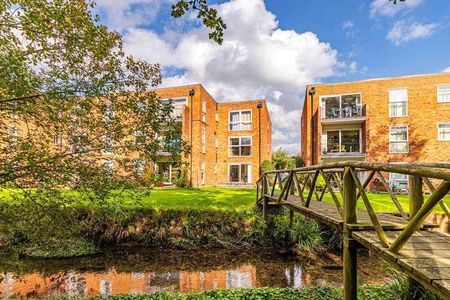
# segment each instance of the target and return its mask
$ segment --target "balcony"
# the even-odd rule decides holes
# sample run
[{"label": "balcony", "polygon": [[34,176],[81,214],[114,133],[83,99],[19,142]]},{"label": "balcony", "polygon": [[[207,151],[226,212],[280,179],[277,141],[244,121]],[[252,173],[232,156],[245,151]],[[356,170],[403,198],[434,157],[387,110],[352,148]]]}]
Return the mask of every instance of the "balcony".
[{"label": "balcony", "polygon": [[322,158],[332,158],[355,157],[365,157],[363,150],[362,129],[347,129],[345,130],[330,130],[322,132]]},{"label": "balcony", "polygon": [[321,120],[323,124],[331,124],[352,123],[356,123],[354,124],[363,123],[366,119],[366,105],[355,105],[351,106],[339,107],[334,107],[326,106],[321,108]]}]

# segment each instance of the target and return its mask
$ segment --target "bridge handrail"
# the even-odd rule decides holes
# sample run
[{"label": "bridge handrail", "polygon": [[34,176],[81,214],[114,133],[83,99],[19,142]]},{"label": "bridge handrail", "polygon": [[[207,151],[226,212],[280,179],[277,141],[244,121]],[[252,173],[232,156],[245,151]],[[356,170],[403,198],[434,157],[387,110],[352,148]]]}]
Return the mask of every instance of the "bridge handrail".
[{"label": "bridge handrail", "polygon": [[[450,190],[450,164],[430,163],[388,164],[346,161],[286,170],[280,170],[264,172],[257,183],[257,203],[262,203],[266,207],[269,198],[277,203],[288,200],[289,194],[294,194],[297,190],[301,205],[308,208],[314,196],[318,202],[323,199],[324,193],[328,190],[344,222],[344,226],[357,224],[356,213],[356,201],[361,197],[372,224],[382,244],[391,251],[398,252],[408,240],[414,232],[418,230],[436,205],[440,204],[446,215],[450,218],[450,209],[442,199]],[[407,223],[400,235],[394,241],[390,241],[385,234],[366,192],[366,188],[376,175],[387,191],[398,210]],[[404,210],[391,188],[387,183],[381,172],[399,173],[409,175],[412,186],[410,192],[410,218]],[[422,184],[430,189],[430,195],[427,201],[422,206],[423,198]],[[363,184],[357,175],[358,171],[371,172]],[[324,179],[325,184],[319,195],[316,184],[319,177]],[[332,183],[337,186],[342,197],[341,202],[333,189]],[[442,181],[436,188],[430,179],[437,179]],[[307,186],[309,191],[306,199],[303,194]],[[277,182],[280,190],[280,194],[275,194]],[[420,206],[415,207],[414,201],[420,202]],[[298,175],[305,175],[299,179]],[[282,179],[282,174],[286,175]]]}]

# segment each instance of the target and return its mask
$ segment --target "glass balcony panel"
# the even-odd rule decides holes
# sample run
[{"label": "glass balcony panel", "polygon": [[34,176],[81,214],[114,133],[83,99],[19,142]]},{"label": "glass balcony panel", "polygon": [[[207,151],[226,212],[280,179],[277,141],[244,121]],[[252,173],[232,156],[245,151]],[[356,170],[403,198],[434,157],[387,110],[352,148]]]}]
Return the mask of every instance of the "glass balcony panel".
[{"label": "glass balcony panel", "polygon": [[326,97],[328,98],[323,98],[324,104],[324,110],[322,116],[322,117],[327,118],[339,118],[340,112],[340,98],[338,97]]}]

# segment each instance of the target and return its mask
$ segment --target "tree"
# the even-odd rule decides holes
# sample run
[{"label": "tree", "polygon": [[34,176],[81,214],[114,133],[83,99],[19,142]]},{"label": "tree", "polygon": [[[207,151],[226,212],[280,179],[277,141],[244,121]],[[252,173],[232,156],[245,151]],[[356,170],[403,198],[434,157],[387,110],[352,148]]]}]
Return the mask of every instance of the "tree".
[{"label": "tree", "polygon": [[295,168],[295,159],[291,158],[288,154],[287,151],[280,147],[272,156],[272,163],[273,163],[276,170],[290,169]]},{"label": "tree", "polygon": [[[22,211],[0,210],[0,226],[10,223],[27,229],[31,235],[49,233],[48,241],[65,238],[74,228],[64,227],[65,219],[70,217],[70,204],[76,194],[66,192],[60,188],[65,187],[77,190],[76,198],[82,198],[96,204],[113,196],[119,198],[118,190],[139,184],[139,176],[134,176],[132,170],[138,161],[154,161],[161,151],[169,152],[176,156],[187,149],[186,144],[178,140],[179,128],[173,120],[171,106],[162,104],[154,92],[148,90],[161,83],[160,67],[134,58],[125,54],[121,35],[99,24],[99,18],[91,13],[95,3],[91,0],[0,0],[0,87],[0,184],[23,189],[21,194],[14,195],[24,207]],[[113,163],[119,166],[124,176],[112,176],[110,169]],[[42,223],[44,214],[51,223]],[[35,213],[36,218],[27,217],[27,213]],[[53,226],[50,230],[41,226]],[[31,186],[35,189],[25,189]]]},{"label": "tree", "polygon": [[297,168],[304,167],[305,165],[304,161],[300,155],[298,154],[291,157],[291,158],[295,160],[295,167]]},{"label": "tree", "polygon": [[262,172],[266,172],[275,170],[275,166],[274,165],[271,161],[267,160],[265,160],[261,162],[261,170]]}]

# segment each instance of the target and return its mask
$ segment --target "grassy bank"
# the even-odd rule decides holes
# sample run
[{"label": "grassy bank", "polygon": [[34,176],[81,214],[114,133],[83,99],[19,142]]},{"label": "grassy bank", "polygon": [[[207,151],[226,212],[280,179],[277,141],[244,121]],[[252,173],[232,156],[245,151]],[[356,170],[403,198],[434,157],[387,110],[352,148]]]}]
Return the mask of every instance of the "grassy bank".
[{"label": "grassy bank", "polygon": [[[291,227],[287,214],[271,216],[269,222],[265,223],[259,213],[254,210],[254,190],[218,189],[192,190],[172,189],[174,190],[152,190],[150,196],[146,195],[135,200],[128,193],[122,201],[73,201],[73,192],[65,192],[49,200],[39,201],[22,196],[13,200],[7,199],[0,203],[0,245],[5,249],[12,249],[25,255],[43,257],[64,257],[77,256],[92,253],[104,246],[116,246],[123,245],[141,247],[159,247],[188,249],[209,247],[232,248],[276,247],[312,250],[320,247],[320,231],[316,222],[297,215]],[[11,189],[3,194],[11,198]]]}]

